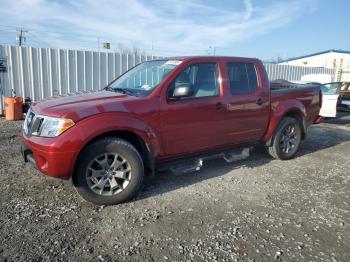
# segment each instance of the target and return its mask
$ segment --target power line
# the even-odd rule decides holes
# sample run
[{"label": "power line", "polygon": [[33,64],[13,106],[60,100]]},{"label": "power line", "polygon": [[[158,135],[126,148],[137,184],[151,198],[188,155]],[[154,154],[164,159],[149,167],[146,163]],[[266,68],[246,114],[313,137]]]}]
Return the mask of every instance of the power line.
[{"label": "power line", "polygon": [[[108,39],[109,37],[102,37],[94,35],[87,34],[83,34],[58,31],[50,30],[42,30],[31,28],[23,28],[19,29],[21,30],[18,37],[18,44],[23,45],[25,38],[24,33],[30,31],[29,35],[35,37],[37,43],[39,42],[49,47],[53,47],[45,41],[41,40],[43,38],[36,35],[34,35],[33,32],[42,33],[49,33],[56,34],[51,37],[59,39],[67,40],[67,42],[86,43],[92,43],[89,46],[85,45],[85,47],[91,48],[95,49],[92,46],[101,39]],[[117,38],[125,41],[114,42],[106,41],[111,43],[111,45],[119,46],[121,44],[130,46],[131,44],[136,48],[140,49],[144,51],[150,51],[152,54],[156,51],[163,53],[169,53],[180,54],[185,51],[178,50],[181,48],[173,49],[167,47],[169,46],[158,45],[152,40],[151,44],[136,44],[137,41],[127,38]],[[185,47],[186,52],[198,52],[205,53],[209,50],[205,49],[193,48]],[[16,30],[18,33],[18,29],[14,26],[6,25],[0,25],[0,27],[5,27],[4,31]],[[85,39],[76,39],[68,36],[80,37],[84,37]],[[216,46],[212,50],[215,56],[216,53]],[[87,38],[95,38],[90,40],[86,39]],[[56,47],[59,48],[59,46]]]},{"label": "power line", "polygon": [[45,41],[41,40],[41,39],[31,32],[29,34],[33,39],[33,36],[36,40],[36,41],[32,39],[30,40],[33,41],[39,44],[40,45],[44,44],[45,45],[49,47],[52,47],[50,44]]},{"label": "power line", "polygon": [[5,32],[3,31],[8,32],[12,32],[15,30],[11,29],[0,29],[0,32]]},{"label": "power line", "polygon": [[15,26],[4,25],[0,25],[0,27],[10,28],[15,29],[19,28]]},{"label": "power line", "polygon": [[[51,33],[65,35],[77,36],[81,36],[95,38],[108,38],[108,37],[101,35],[94,35],[86,34],[71,32],[55,30],[43,30],[32,28],[25,27],[24,29],[35,32],[46,33]],[[7,25],[0,25],[0,27],[5,27],[15,29],[16,29],[19,27]],[[127,38],[123,38],[117,37],[120,39],[129,41],[133,41],[133,39]]]},{"label": "power line", "polygon": [[[103,39],[108,39],[109,37],[100,36],[87,34],[75,33],[66,32],[50,30],[40,30],[26,27],[25,29],[31,31],[29,32],[49,33],[59,34],[62,36],[55,36],[58,38],[62,39],[66,39],[73,42],[95,42],[95,44],[98,38]],[[77,37],[81,36],[84,37],[88,37],[96,39],[96,40],[92,41],[82,40],[77,40],[65,37],[66,36],[70,36],[68,35]],[[133,39],[120,37],[117,38],[123,41],[119,42],[125,44],[124,40],[125,40],[132,43],[133,42],[137,42]],[[202,49],[186,48],[187,50],[196,51],[202,51],[204,52],[206,50]],[[14,26],[4,25],[0,25],[0,26],[5,27],[16,29],[16,27]],[[155,44],[157,43],[153,43],[155,49],[156,45],[158,47],[157,49],[164,47],[167,48],[167,46],[160,46]],[[152,47],[151,46],[150,44],[150,50]],[[147,45],[143,45],[144,47]],[[116,42],[112,43],[115,44],[115,43]]]}]

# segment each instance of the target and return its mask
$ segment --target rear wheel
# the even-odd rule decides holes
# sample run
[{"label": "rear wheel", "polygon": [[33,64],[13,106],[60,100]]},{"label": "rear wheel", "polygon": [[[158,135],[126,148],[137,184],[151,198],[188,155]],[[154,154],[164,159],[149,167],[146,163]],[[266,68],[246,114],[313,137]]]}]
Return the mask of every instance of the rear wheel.
[{"label": "rear wheel", "polygon": [[98,140],[87,146],[82,153],[78,161],[76,171],[73,178],[74,183],[78,192],[84,199],[97,205],[112,205],[127,201],[135,195],[139,189],[143,181],[144,171],[142,159],[140,155],[133,145],[122,139],[107,137]]},{"label": "rear wheel", "polygon": [[296,154],[299,148],[301,143],[302,131],[300,123],[297,119],[290,117],[284,117],[278,126],[272,141],[272,145],[268,148],[268,152],[273,158],[283,160],[287,160],[293,158]]}]

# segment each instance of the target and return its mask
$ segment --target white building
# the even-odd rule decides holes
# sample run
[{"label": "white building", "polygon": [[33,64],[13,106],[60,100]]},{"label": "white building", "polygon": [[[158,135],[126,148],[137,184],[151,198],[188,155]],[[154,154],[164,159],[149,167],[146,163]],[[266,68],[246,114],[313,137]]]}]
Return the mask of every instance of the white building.
[{"label": "white building", "polygon": [[301,66],[312,67],[320,67],[331,68],[336,70],[335,81],[350,81],[350,51],[336,50],[328,50],[326,51],[312,54],[293,58],[286,60],[278,64],[289,65]]}]

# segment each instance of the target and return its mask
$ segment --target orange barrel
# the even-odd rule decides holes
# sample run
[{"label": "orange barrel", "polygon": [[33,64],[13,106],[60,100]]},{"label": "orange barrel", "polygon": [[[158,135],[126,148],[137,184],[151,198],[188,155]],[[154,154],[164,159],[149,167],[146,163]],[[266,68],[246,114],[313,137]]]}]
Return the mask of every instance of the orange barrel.
[{"label": "orange barrel", "polygon": [[23,102],[23,98],[19,97],[6,97],[4,98],[5,102],[5,119],[8,120],[19,120],[23,118],[23,107],[22,109]]}]

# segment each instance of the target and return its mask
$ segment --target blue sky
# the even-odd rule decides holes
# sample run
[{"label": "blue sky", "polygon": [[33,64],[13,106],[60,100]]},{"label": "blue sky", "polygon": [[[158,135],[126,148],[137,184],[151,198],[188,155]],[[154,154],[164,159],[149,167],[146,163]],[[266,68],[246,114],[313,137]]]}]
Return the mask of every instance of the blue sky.
[{"label": "blue sky", "polygon": [[45,47],[56,47],[76,49],[98,49],[98,42],[110,41],[112,49],[120,47],[138,48],[146,52],[155,54],[167,56],[178,55],[206,55],[215,51],[217,55],[246,56],[270,60],[278,57],[287,58],[330,49],[350,50],[350,0],[297,0],[293,1],[253,0],[221,0],[216,1],[204,0],[99,0],[20,0],[14,1],[0,0],[0,44],[15,44],[16,28],[23,27],[28,31],[26,45]]}]

